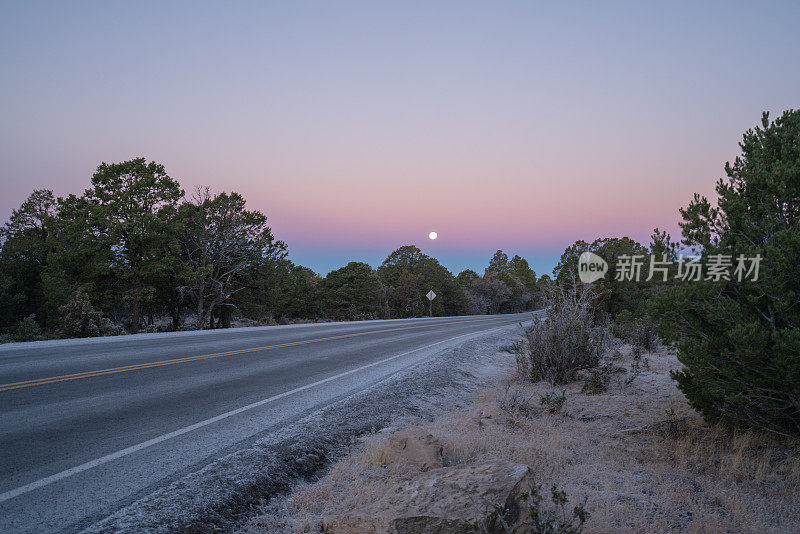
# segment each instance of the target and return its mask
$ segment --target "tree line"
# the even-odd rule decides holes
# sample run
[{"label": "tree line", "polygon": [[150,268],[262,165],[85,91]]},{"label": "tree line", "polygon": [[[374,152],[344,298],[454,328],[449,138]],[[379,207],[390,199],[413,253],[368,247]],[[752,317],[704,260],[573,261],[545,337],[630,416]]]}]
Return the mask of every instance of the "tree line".
[{"label": "tree line", "polygon": [[417,317],[429,314],[426,293],[431,289],[438,295],[433,304],[433,315],[487,314],[532,310],[536,305],[540,282],[525,259],[497,251],[482,276],[470,269],[456,275],[412,244],[394,250],[376,270],[362,261],[350,263],[322,277],[309,268],[290,262],[286,243],[274,237],[263,212],[247,209],[245,199],[236,192],[212,193],[209,188],[199,188],[188,196],[162,165],[139,158],[123,162],[99,165],[86,192],[57,199],[50,190],[35,190],[0,229],[0,333],[8,340],[30,340],[45,337],[82,337],[148,331],[230,327],[234,321],[262,324],[301,320],[343,320]]}]

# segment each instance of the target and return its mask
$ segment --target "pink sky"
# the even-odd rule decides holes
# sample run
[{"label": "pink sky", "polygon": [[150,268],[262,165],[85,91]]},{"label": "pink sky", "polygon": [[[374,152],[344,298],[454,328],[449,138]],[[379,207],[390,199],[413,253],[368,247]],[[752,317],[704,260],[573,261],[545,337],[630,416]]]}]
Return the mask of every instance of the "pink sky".
[{"label": "pink sky", "polygon": [[[742,132],[757,124],[764,109],[775,115],[798,104],[800,89],[799,4],[673,4],[657,6],[633,4],[535,5],[529,2],[412,4],[354,3],[220,6],[176,3],[111,4],[6,4],[0,17],[0,68],[5,75],[0,87],[0,217],[4,218],[35,188],[52,188],[59,196],[85,189],[97,164],[144,156],[162,163],[188,190],[197,185],[242,192],[251,207],[266,212],[278,237],[288,242],[293,259],[323,273],[356,259],[376,265],[397,246],[415,242],[455,272],[467,267],[481,271],[496,248],[528,257],[539,274],[551,270],[564,248],[578,239],[628,235],[645,242],[656,225],[676,233],[678,213],[695,192],[711,194],[725,162],[735,157]],[[436,243],[425,238],[432,229],[440,233]]]}]

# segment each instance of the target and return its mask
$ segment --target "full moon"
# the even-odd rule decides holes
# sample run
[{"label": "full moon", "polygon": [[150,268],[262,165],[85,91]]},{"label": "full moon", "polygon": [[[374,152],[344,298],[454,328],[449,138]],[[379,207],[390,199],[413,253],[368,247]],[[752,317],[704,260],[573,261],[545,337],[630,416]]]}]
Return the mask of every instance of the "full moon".
[{"label": "full moon", "polygon": [[437,232],[433,231],[431,232],[430,232],[428,236],[430,240],[434,240],[437,239],[438,235]]}]

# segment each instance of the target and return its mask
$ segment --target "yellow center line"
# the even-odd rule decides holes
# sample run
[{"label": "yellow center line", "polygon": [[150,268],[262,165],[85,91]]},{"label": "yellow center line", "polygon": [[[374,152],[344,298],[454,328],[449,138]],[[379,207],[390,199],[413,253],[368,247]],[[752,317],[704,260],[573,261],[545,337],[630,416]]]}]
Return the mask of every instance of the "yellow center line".
[{"label": "yellow center line", "polygon": [[442,322],[434,324],[378,330],[297,341],[245,349],[201,355],[191,356],[174,359],[83,372],[28,380],[4,384],[0,384],[0,392],[42,385],[131,371],[178,364],[260,351],[301,345],[368,335],[432,327],[458,323],[467,323],[485,321],[490,319],[475,319],[471,320]]}]

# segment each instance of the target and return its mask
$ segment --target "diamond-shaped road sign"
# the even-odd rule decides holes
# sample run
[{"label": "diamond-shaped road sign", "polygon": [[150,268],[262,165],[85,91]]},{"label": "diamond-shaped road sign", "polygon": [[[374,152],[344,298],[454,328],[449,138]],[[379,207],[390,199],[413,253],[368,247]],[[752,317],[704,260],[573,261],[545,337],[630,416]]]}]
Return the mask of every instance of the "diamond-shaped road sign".
[{"label": "diamond-shaped road sign", "polygon": [[426,295],[426,296],[431,302],[436,296],[436,295],[431,289]]}]

